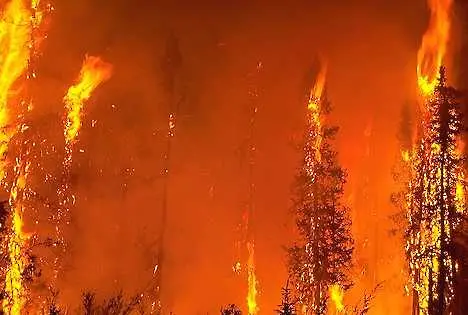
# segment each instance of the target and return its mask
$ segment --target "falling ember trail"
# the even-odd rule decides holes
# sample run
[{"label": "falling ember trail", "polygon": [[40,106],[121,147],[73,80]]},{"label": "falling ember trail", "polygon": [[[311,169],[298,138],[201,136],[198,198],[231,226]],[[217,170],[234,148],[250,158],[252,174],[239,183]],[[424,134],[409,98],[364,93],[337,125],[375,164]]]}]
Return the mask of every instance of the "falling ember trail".
[{"label": "falling ember trail", "polygon": [[[323,65],[318,75],[315,83],[313,87],[310,92],[308,103],[308,107],[310,120],[310,124],[314,125],[317,130],[321,130],[322,126],[321,115],[320,116],[321,110],[320,105],[322,96],[324,89],[326,79],[326,75],[327,71],[326,65]],[[315,136],[315,143],[314,147],[315,151],[315,158],[317,162],[321,162],[321,156],[320,149],[322,141],[322,137],[320,133]],[[312,171],[311,167],[314,166],[310,165],[309,170]]]},{"label": "falling ember trail", "polygon": [[254,249],[254,245],[251,241],[247,243],[248,254],[249,254],[247,263],[248,281],[248,293],[247,298],[248,314],[251,315],[257,314],[258,308],[256,300],[257,294],[257,281],[255,272]]},{"label": "falling ember trail", "polygon": [[[254,236],[252,224],[252,220],[254,216],[255,200],[254,202],[255,188],[254,177],[255,155],[256,147],[254,134],[256,125],[256,120],[258,109],[257,104],[258,92],[255,85],[249,92],[251,99],[251,112],[249,129],[248,144],[248,183],[249,187],[248,192],[248,203],[245,223],[246,237],[246,244],[248,253],[247,264],[247,283],[248,287],[247,294],[247,306],[249,315],[254,315],[258,313],[259,309],[257,301],[257,291],[258,281],[256,276],[255,263]],[[262,68],[262,63],[258,62],[255,73],[257,77]]]}]

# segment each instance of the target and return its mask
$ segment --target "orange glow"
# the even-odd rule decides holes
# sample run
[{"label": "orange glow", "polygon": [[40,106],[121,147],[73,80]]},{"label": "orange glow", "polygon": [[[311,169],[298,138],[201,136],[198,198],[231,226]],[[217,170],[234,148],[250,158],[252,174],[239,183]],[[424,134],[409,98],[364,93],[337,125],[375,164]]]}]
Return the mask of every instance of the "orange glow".
[{"label": "orange glow", "polygon": [[430,20],[428,28],[423,37],[422,42],[417,55],[417,74],[419,89],[423,96],[426,97],[432,94],[436,86],[438,72],[443,63],[447,48],[450,32],[450,11],[452,4],[452,0],[428,0],[428,4],[430,8],[431,12]]},{"label": "orange glow", "polygon": [[332,285],[329,289],[329,293],[330,297],[334,304],[335,308],[337,312],[343,312],[344,308],[343,299],[344,295],[344,291],[342,289],[339,285],[335,284],[336,285]]},{"label": "orange glow", "polygon": [[9,142],[15,133],[15,123],[12,118],[12,109],[9,103],[10,98],[15,95],[18,91],[14,89],[14,85],[25,71],[28,65],[28,61],[30,57],[30,50],[29,46],[31,39],[31,13],[25,4],[23,0],[12,0],[6,6],[0,21],[0,131],[0,178],[4,178],[6,165],[5,158]]},{"label": "orange glow", "polygon": [[84,105],[83,103],[90,98],[92,93],[100,84],[109,79],[112,73],[112,66],[109,64],[104,62],[98,57],[86,56],[78,79],[76,84],[70,87],[64,99],[67,112],[67,117],[64,134],[67,144],[74,141],[78,135],[82,123],[81,122],[82,110]]},{"label": "orange glow", "polygon": [[247,246],[249,256],[247,264],[248,280],[248,293],[247,298],[248,314],[250,315],[257,314],[259,309],[257,303],[257,281],[255,272],[254,251],[254,244],[248,241]]}]

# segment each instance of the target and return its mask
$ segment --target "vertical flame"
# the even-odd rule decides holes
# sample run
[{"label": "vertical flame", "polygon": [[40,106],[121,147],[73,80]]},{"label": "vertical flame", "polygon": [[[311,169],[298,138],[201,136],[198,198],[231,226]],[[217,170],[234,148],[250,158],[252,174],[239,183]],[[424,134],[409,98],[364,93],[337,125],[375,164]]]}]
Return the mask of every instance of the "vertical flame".
[{"label": "vertical flame", "polygon": [[7,314],[17,315],[21,314],[22,308],[25,302],[25,296],[24,298],[22,275],[27,262],[23,250],[28,237],[23,231],[23,223],[22,218],[23,206],[21,202],[22,198],[21,196],[26,185],[26,174],[20,169],[22,165],[17,165],[17,173],[18,175],[11,189],[9,203],[13,210],[10,236],[8,246],[10,265],[6,273],[5,284],[5,290],[9,297],[3,300],[3,311]]},{"label": "vertical flame", "polygon": [[337,312],[343,312],[344,310],[344,306],[343,302],[344,292],[341,287],[337,284],[330,286],[329,291],[329,293],[330,297],[334,304],[335,308]]},{"label": "vertical flame", "polygon": [[[63,163],[65,181],[59,188],[57,192],[59,197],[60,206],[55,217],[55,226],[57,238],[60,243],[64,243],[61,227],[63,221],[70,209],[70,202],[74,203],[74,196],[69,191],[69,183],[68,178],[72,162],[73,154],[73,147],[77,139],[81,125],[82,112],[84,104],[91,96],[93,92],[100,84],[109,79],[112,73],[112,66],[104,62],[98,57],[86,56],[84,61],[76,84],[72,85],[68,90],[64,98],[66,114],[64,125],[65,149],[65,155]],[[54,271],[56,277],[58,272],[57,264]],[[56,259],[55,264],[58,263]]]},{"label": "vertical flame", "polygon": [[417,55],[417,73],[418,83],[420,91],[424,97],[431,95],[434,91],[437,84],[437,80],[438,72],[443,63],[447,48],[450,32],[451,21],[450,20],[450,11],[453,0],[428,0],[428,4],[430,8],[431,13],[429,25],[427,30],[423,36],[421,45]]},{"label": "vertical flame", "polygon": [[0,21],[0,179],[4,178],[6,165],[5,156],[8,149],[8,145],[15,132],[14,123],[9,102],[10,97],[15,93],[13,87],[15,83],[26,70],[30,56],[31,26],[31,13],[25,4],[23,0],[11,0],[6,6]]},{"label": "vertical flame", "polygon": [[[320,106],[325,85],[327,68],[323,66],[320,71],[318,75],[315,83],[310,92],[308,103],[308,108],[310,116],[310,121],[309,123],[315,126],[317,130],[321,130],[322,123],[321,120],[321,110]],[[317,161],[320,161],[321,159],[320,149],[322,140],[322,135],[318,134],[315,139],[315,154]]]},{"label": "vertical flame", "polygon": [[247,245],[248,253],[249,255],[247,263],[248,281],[248,293],[247,298],[248,314],[251,315],[257,314],[259,309],[257,305],[256,296],[257,298],[257,281],[255,272],[254,249],[254,242],[248,242]]},{"label": "vertical flame", "polygon": [[81,118],[84,102],[90,98],[93,91],[102,83],[110,78],[112,71],[112,66],[109,64],[104,62],[98,57],[86,56],[76,85],[70,87],[64,99],[67,112],[67,117],[64,134],[67,145],[75,141],[78,135],[81,124]]}]

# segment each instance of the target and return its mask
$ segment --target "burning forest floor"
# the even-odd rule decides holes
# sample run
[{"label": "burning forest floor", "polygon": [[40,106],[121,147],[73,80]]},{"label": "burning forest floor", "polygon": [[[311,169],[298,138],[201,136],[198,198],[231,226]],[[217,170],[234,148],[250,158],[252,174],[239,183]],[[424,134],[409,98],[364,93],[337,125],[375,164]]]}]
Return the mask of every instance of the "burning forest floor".
[{"label": "burning forest floor", "polygon": [[468,212],[466,203],[468,71],[467,4],[462,0],[329,1],[321,0],[292,3],[167,1],[81,0],[0,0],[0,314],[85,314],[89,315],[162,314],[283,314],[411,314],[416,315],[468,314]]}]

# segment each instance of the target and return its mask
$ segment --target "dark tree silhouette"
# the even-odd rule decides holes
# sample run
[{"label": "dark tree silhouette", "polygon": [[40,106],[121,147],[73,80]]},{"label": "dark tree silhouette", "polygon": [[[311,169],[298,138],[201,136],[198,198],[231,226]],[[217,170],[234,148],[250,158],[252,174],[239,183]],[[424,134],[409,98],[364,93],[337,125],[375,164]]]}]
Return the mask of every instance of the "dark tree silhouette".
[{"label": "dark tree silhouette", "polygon": [[242,313],[240,309],[234,304],[231,304],[224,307],[221,309],[221,315],[242,315]]},{"label": "dark tree silhouette", "polygon": [[345,275],[351,265],[353,245],[350,229],[351,223],[347,215],[349,209],[340,202],[347,175],[337,162],[337,154],[333,149],[331,143],[337,132],[338,128],[321,124],[322,117],[330,113],[330,104],[326,100],[310,98],[308,106],[308,121],[303,149],[303,161],[295,180],[293,206],[296,217],[296,225],[300,239],[288,250],[289,258],[289,273],[299,304],[306,308],[309,314],[324,314],[327,308],[328,298],[328,290],[331,285],[337,284],[346,290],[351,286],[351,280]]},{"label": "dark tree silhouette", "polygon": [[80,313],[87,315],[127,315],[131,314],[140,313],[138,307],[141,303],[141,295],[139,294],[136,295],[127,299],[123,294],[123,292],[120,292],[103,301],[100,303],[96,303],[95,294],[89,291],[82,294],[82,303]]},{"label": "dark tree silhouette", "polygon": [[154,300],[158,313],[162,312],[161,303],[161,292],[164,263],[166,251],[165,242],[165,236],[167,228],[168,202],[170,183],[171,159],[173,151],[173,139],[175,135],[176,120],[179,112],[179,106],[183,99],[178,90],[180,71],[182,63],[182,56],[180,51],[178,38],[171,32],[167,38],[164,57],[161,63],[161,69],[164,77],[163,84],[164,90],[166,94],[168,111],[167,135],[162,172],[164,179],[163,185],[162,206],[162,214],[160,219],[161,225],[157,247],[156,268],[154,273],[155,277],[154,294]]},{"label": "dark tree silhouette", "polygon": [[291,289],[289,289],[289,280],[288,282],[284,288],[282,288],[282,301],[280,305],[278,310],[275,312],[281,315],[296,315],[296,311],[295,304],[292,299],[292,296]]}]

